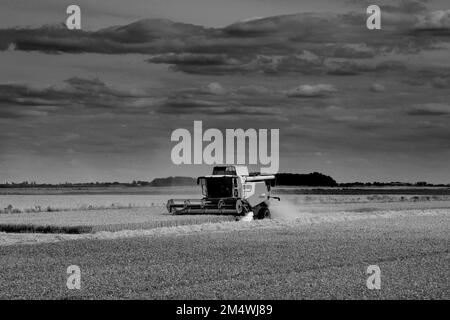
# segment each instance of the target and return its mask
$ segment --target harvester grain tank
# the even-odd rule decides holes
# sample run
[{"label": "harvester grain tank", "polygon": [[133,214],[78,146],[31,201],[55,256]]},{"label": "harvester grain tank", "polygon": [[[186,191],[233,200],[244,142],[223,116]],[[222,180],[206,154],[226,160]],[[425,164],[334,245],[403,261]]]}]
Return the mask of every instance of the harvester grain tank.
[{"label": "harvester grain tank", "polygon": [[253,217],[257,219],[269,218],[271,216],[269,208],[270,199],[275,199],[280,200],[280,197],[271,197],[271,188],[274,184],[275,180],[275,175],[263,175],[249,174],[247,166],[215,166],[212,175],[201,176],[197,179],[197,183],[201,186],[203,198],[199,199],[172,199],[168,201],[167,206],[168,213],[177,214],[217,214],[243,216],[247,219]]}]

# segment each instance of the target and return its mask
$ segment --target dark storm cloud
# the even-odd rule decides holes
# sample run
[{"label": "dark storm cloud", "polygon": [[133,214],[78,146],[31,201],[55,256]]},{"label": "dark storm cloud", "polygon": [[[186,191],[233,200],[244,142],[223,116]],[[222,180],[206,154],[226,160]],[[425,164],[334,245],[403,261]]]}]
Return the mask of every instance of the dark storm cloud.
[{"label": "dark storm cloud", "polygon": [[150,53],[183,52],[189,47],[189,43],[197,39],[196,43],[201,43],[202,39],[209,39],[214,38],[216,34],[215,30],[189,24],[177,23],[163,19],[146,19],[122,26],[117,26],[101,29],[97,31],[68,30],[64,24],[47,25],[39,28],[17,28],[0,30],[0,48],[6,50],[12,42],[16,50],[49,52],[54,53],[60,53],[64,52],[75,53],[87,52],[96,53],[114,54],[137,53]]},{"label": "dark storm cloud", "polygon": [[[73,53],[90,52],[112,54],[137,53],[155,55],[147,61],[154,63],[164,63],[172,66],[174,70],[196,74],[222,74],[259,71],[264,73],[281,72],[303,72],[307,74],[322,71],[325,58],[339,58],[352,60],[372,58],[383,53],[394,51],[401,52],[414,52],[432,48],[438,44],[450,41],[448,11],[427,12],[419,3],[411,4],[403,3],[398,7],[387,6],[387,16],[382,29],[374,33],[365,28],[366,12],[341,14],[305,13],[270,17],[235,23],[224,28],[209,28],[162,19],[146,19],[131,24],[102,29],[95,32],[67,30],[63,25],[46,26],[35,29],[8,29],[0,30],[0,47],[4,50],[13,46],[15,50],[38,51],[53,53],[69,52]],[[406,13],[421,13],[408,18],[402,17]],[[347,72],[336,70],[332,74],[347,74]],[[311,56],[305,57],[305,52]]]}]

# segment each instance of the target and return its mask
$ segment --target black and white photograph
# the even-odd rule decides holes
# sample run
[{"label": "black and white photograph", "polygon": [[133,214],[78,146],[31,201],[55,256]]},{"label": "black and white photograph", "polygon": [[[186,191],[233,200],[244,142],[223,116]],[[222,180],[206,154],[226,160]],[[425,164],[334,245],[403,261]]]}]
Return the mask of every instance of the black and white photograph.
[{"label": "black and white photograph", "polygon": [[139,300],[169,302],[162,313],[169,316],[207,318],[236,316],[266,318],[281,311],[277,301],[332,300],[449,300],[450,289],[450,1],[439,0],[0,0],[0,300]]}]

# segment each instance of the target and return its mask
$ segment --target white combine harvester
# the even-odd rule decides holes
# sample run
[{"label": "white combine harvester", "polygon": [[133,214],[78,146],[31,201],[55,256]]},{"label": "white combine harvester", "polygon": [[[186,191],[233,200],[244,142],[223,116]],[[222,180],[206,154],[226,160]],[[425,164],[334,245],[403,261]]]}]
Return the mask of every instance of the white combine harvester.
[{"label": "white combine harvester", "polygon": [[269,202],[272,197],[280,201],[280,197],[273,197],[270,194],[271,188],[274,184],[275,180],[275,175],[250,175],[246,166],[215,166],[212,175],[203,176],[198,178],[197,183],[201,185],[202,189],[203,198],[195,200],[191,199],[172,199],[168,201],[167,206],[169,213],[176,214],[219,214],[240,216],[244,216],[245,220],[270,218]]}]

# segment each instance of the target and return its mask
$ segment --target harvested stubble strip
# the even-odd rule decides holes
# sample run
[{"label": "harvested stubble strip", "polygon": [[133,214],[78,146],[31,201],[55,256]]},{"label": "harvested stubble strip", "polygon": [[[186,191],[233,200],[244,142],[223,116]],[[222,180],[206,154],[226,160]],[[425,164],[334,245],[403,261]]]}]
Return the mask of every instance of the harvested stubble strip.
[{"label": "harvested stubble strip", "polygon": [[113,224],[109,225],[101,225],[93,226],[93,232],[105,231],[116,232],[114,231],[128,230],[151,229],[159,228],[164,227],[173,227],[187,225],[196,225],[206,223],[212,223],[228,221],[235,221],[235,217],[233,216],[185,216],[185,218],[176,219],[160,220],[138,223]]}]

